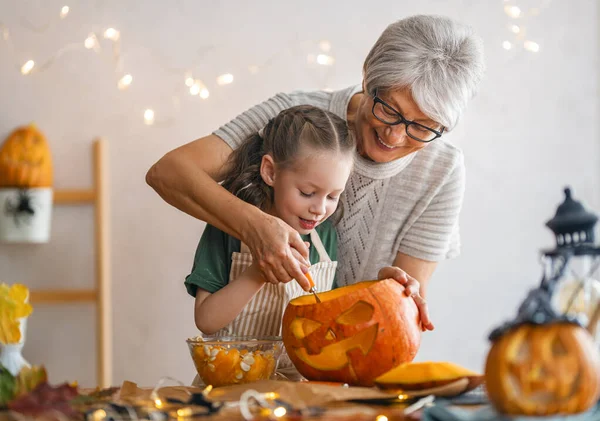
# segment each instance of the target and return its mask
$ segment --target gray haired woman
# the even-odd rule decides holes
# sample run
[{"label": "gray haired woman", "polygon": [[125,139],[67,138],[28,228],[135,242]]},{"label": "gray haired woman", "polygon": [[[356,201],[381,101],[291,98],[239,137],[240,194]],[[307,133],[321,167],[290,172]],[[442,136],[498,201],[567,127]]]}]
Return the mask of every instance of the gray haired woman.
[{"label": "gray haired woman", "polygon": [[369,279],[396,278],[419,306],[423,329],[433,329],[424,297],[429,280],[438,262],[459,253],[458,220],[463,198],[465,179],[463,156],[459,149],[446,141],[444,135],[455,127],[468,102],[476,92],[484,71],[482,42],[470,28],[445,17],[420,15],[402,19],[388,26],[372,48],[363,65],[363,84],[334,92],[297,92],[277,95],[243,113],[210,135],[191,142],[168,153],[152,166],[146,177],[147,182],[169,204],[238,238],[248,245],[266,280],[273,283],[296,279],[307,291],[310,285],[304,275],[308,269],[307,248],[296,231],[282,221],[235,197],[217,183],[223,179],[223,165],[230,153],[245,139],[260,129],[283,109],[303,104],[318,106],[344,118],[356,136],[358,156],[342,200],[345,213],[337,226],[339,250],[338,287]]}]

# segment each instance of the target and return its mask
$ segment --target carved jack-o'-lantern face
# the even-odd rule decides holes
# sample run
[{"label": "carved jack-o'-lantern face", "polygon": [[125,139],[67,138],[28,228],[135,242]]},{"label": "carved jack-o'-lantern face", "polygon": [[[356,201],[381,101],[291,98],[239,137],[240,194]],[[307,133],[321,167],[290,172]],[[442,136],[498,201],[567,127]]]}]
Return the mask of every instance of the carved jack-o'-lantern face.
[{"label": "carved jack-o'-lantern face", "polygon": [[335,381],[367,386],[373,384],[374,378],[403,362],[412,361],[420,345],[420,329],[418,311],[414,302],[403,293],[403,287],[393,280],[365,282],[319,294],[323,303],[317,303],[312,295],[303,296],[291,301],[286,309],[283,320],[283,340],[290,358],[300,373],[310,380]]},{"label": "carved jack-o'-lantern face", "polygon": [[523,325],[507,333],[494,343],[488,355],[486,366],[486,378],[488,394],[496,407],[502,412],[510,414],[537,415],[549,415],[559,413],[576,413],[586,409],[596,402],[600,388],[600,359],[596,348],[590,335],[582,328],[576,325],[567,323],[555,323],[546,325]]},{"label": "carved jack-o'-lantern face", "polygon": [[0,150],[0,187],[51,187],[53,182],[52,163],[50,151],[45,138],[41,132],[33,125],[25,127],[20,127],[11,133]]}]

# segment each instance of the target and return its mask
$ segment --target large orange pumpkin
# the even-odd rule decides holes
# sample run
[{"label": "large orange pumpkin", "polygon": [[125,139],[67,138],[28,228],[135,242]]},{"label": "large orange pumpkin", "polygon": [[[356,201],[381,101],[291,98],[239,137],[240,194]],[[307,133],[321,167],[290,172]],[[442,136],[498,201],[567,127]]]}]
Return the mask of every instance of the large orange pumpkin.
[{"label": "large orange pumpkin", "polygon": [[21,188],[51,187],[53,182],[53,173],[52,160],[49,147],[44,136],[33,123],[28,126],[20,127],[13,131],[8,137],[0,150],[0,187]]},{"label": "large orange pumpkin", "polygon": [[497,410],[506,414],[525,415],[549,415],[562,413],[571,414],[585,411],[597,402],[600,392],[600,359],[598,350],[590,334],[578,324],[563,322],[556,322],[542,325],[523,324],[507,332],[494,342],[487,357],[485,373],[486,385],[489,397]]},{"label": "large orange pumpkin", "polygon": [[342,382],[354,385],[372,386],[375,378],[400,364],[413,360],[419,348],[421,339],[420,320],[417,307],[412,298],[405,295],[403,286],[392,279],[379,281],[367,281],[319,294],[322,303],[317,303],[314,295],[305,295],[291,301],[285,310],[282,328],[283,341],[291,361],[302,375],[310,380]]}]

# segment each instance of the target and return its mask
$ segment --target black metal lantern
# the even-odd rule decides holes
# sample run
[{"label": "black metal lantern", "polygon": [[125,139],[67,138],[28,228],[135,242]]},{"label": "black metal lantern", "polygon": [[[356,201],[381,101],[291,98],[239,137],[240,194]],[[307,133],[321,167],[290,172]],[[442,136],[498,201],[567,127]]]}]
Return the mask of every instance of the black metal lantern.
[{"label": "black metal lantern", "polygon": [[552,296],[552,304],[558,313],[580,317],[584,316],[590,321],[597,304],[600,300],[600,285],[597,272],[600,265],[600,248],[594,242],[594,229],[599,217],[585,209],[581,203],[573,199],[571,189],[567,187],[565,191],[565,201],[558,206],[555,216],[545,224],[555,233],[556,245],[554,249],[543,251],[543,258],[546,265],[541,287]]}]

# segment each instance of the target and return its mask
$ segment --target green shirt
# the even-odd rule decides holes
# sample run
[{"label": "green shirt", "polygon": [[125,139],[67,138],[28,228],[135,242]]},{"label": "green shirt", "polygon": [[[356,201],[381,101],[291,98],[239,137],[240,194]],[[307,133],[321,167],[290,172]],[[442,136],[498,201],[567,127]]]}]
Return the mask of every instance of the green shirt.
[{"label": "green shirt", "polygon": [[[207,224],[197,248],[191,273],[187,276],[184,283],[189,294],[195,297],[198,288],[214,293],[225,286],[229,282],[232,254],[236,252],[240,252],[241,244],[239,240],[212,226]],[[331,260],[337,261],[337,236],[334,227],[330,221],[326,221],[315,228]],[[309,234],[301,237],[310,243],[309,256],[311,264],[319,263],[319,255],[311,240]]]}]

